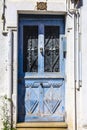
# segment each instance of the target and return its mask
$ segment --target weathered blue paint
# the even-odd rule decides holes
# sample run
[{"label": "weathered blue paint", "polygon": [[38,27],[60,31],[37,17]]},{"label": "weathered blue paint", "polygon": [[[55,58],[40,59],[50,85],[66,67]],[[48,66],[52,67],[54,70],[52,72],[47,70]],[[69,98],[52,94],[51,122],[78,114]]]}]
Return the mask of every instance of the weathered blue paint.
[{"label": "weathered blue paint", "polygon": [[[64,65],[63,51],[64,37],[64,20],[62,17],[61,19],[55,18],[44,18],[36,19],[38,18],[28,19],[24,18],[19,20],[19,33],[18,56],[18,122],[31,121],[64,121],[65,119],[65,114],[64,116],[65,108],[65,87],[64,74],[65,70]],[[60,30],[59,39],[60,49],[59,53],[60,51],[60,71],[58,72],[44,72],[44,34],[45,36],[44,30],[45,26],[59,26]],[[23,26],[25,26],[25,25],[29,26],[34,25],[38,26],[38,72],[23,72]],[[43,50],[43,55],[40,51],[41,47]]]},{"label": "weathered blue paint", "polygon": [[[39,73],[43,74],[44,70],[44,26],[41,22],[39,25],[39,30],[38,43],[38,74],[41,74]],[[41,47],[43,50],[43,55],[40,51]]]}]

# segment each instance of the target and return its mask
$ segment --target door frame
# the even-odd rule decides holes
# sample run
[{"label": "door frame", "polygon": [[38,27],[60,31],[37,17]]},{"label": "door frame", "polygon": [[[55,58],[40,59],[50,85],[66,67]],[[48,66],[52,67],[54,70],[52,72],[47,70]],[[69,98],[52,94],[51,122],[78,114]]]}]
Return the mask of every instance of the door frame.
[{"label": "door frame", "polygon": [[[52,17],[56,17],[54,16],[62,18],[60,17],[62,17],[64,21],[64,16],[58,15],[60,16],[56,15],[52,15],[50,16]],[[65,76],[65,74],[63,72],[64,75],[61,75],[60,73],[59,77],[64,78]],[[30,78],[31,80],[32,76],[28,76],[30,77],[26,76],[26,78]],[[64,28],[63,26],[64,30],[65,30],[65,20],[64,22]],[[18,46],[19,44],[19,34],[18,36]],[[47,15],[45,14],[46,15],[43,15],[47,17],[51,15]],[[61,34],[61,38],[63,36],[65,35],[65,32],[64,33],[62,36]],[[18,57],[19,55],[19,48],[18,50]],[[59,26],[62,26],[60,22]],[[37,18],[39,16],[37,13]],[[31,18],[33,17],[29,15],[30,17]],[[18,118],[18,114],[17,112],[17,116]],[[39,76],[35,77],[38,78],[38,77]],[[19,27],[19,22],[18,25]],[[23,18],[22,16],[21,18]],[[20,19],[20,18],[19,17],[19,19]],[[58,18],[57,17],[57,19],[58,19]],[[29,20],[30,22],[30,19]],[[31,20],[32,20],[33,19],[31,19]],[[36,19],[35,18],[35,20],[36,20]],[[19,33],[19,32],[18,31],[18,33]],[[19,61],[18,62],[19,64]],[[64,70],[63,69],[63,71],[64,71]],[[50,76],[49,77],[50,79]],[[57,76],[57,78],[58,78],[58,77]],[[18,89],[18,88],[17,87],[17,89]],[[18,99],[17,100],[18,102]]]}]

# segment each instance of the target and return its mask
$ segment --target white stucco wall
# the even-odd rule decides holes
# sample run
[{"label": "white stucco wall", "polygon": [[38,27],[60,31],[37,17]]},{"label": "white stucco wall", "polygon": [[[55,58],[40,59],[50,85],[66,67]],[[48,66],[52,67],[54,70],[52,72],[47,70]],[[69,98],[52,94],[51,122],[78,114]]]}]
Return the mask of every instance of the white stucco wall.
[{"label": "white stucco wall", "polygon": [[[6,10],[7,13],[6,14],[7,18],[6,16],[7,26],[17,26],[17,11],[29,11],[29,10],[33,11],[37,11],[37,6],[36,8],[38,0],[31,0],[27,0],[26,2],[23,0],[8,0],[7,5],[7,12]],[[47,11],[66,11],[66,0],[47,0]],[[45,1],[46,3],[46,0],[39,0],[40,1]],[[10,16],[9,14],[10,11]]]},{"label": "white stucco wall", "polygon": [[82,35],[82,40],[81,38],[82,44],[82,81],[81,96],[80,100],[81,102],[81,120],[82,122],[81,121],[82,126],[82,130],[86,130],[87,128],[87,102],[86,104],[87,96],[87,70],[86,72],[87,68],[87,59],[86,61],[87,57],[87,15],[86,17],[87,13],[87,1],[85,0],[83,2],[83,6],[81,10],[82,24],[81,23],[82,33],[81,31]]},{"label": "white stucco wall", "polygon": [[[13,91],[12,98],[14,106],[13,113],[13,117],[16,124],[17,104],[17,59],[17,43],[18,45],[17,38],[17,19],[18,11],[23,11],[21,12],[27,11],[25,12],[29,13],[32,11],[37,12],[35,13],[45,13],[45,11],[40,11],[38,12],[36,9],[36,2],[39,1],[47,1],[47,11],[55,12],[60,12],[62,13],[69,10],[66,10],[66,0],[26,0],[26,3],[25,0],[7,0],[6,3],[6,7],[5,11],[6,11],[5,15],[6,19],[6,32],[9,27],[11,27],[13,30]],[[65,34],[67,38],[67,56],[65,61],[66,63],[66,74],[65,85],[66,83],[65,90],[65,98],[66,116],[66,121],[68,124],[68,130],[75,130],[75,114],[74,116],[75,110],[75,95],[74,76],[74,31],[74,15],[67,15],[66,18],[66,34]],[[83,7],[81,9],[81,23],[80,21],[81,29],[81,34],[82,54],[82,88],[80,88],[80,91],[77,91],[77,115],[78,121],[77,119],[78,126],[77,124],[78,128],[77,130],[85,130],[84,125],[87,125],[87,105],[86,101],[87,95],[87,74],[86,70],[87,64],[87,59],[86,61],[87,53],[86,49],[87,47],[86,41],[87,33],[87,16],[86,18],[87,10],[87,2],[86,0],[82,0],[84,1]],[[2,1],[0,1],[0,91],[0,96],[4,95],[8,93],[8,48],[8,35],[2,35],[3,25],[1,17],[2,15]],[[73,4],[69,6],[71,7],[69,8],[73,8]],[[1,128],[2,126],[0,124],[0,126]]]},{"label": "white stucco wall", "polygon": [[[27,11],[27,13],[32,11],[36,11],[37,14],[36,6],[36,2],[38,1],[28,0],[25,2],[24,0],[18,1],[20,0],[9,0],[7,1],[6,2],[6,8],[5,12],[6,22],[6,26],[7,28],[11,27],[14,30],[15,27],[15,31],[13,31],[13,67],[13,92],[12,97],[14,106],[13,113],[13,117],[16,124],[16,115],[17,105],[16,101],[17,97],[17,43],[17,15],[18,11]],[[65,95],[66,115],[66,121],[68,124],[68,129],[73,130],[74,126],[74,107],[73,109],[74,103],[74,72],[73,74],[74,68],[74,41],[73,36],[74,38],[73,31],[74,31],[73,28],[74,27],[73,20],[73,16],[71,19],[68,15],[67,17],[66,24],[66,28],[67,46],[67,50],[66,67],[66,90]],[[3,36],[2,33],[2,29],[1,30],[1,35],[0,33],[3,43],[4,44],[0,44],[1,52],[0,50],[1,55],[0,59],[2,59],[1,63],[2,65],[0,66],[1,68],[1,73],[3,74],[3,78],[1,74],[0,75],[2,77],[0,81],[0,83],[3,85],[1,86],[4,90],[3,91],[4,93],[8,93],[8,89],[6,89],[6,84],[8,84],[8,77],[8,72],[5,68],[7,67],[7,61],[6,61],[8,58],[8,44],[7,42],[8,36]],[[53,0],[48,0],[47,3],[47,11],[52,11],[60,12],[62,13],[66,11],[66,0],[59,0],[51,1]],[[45,13],[45,11],[39,11],[39,13]],[[70,32],[67,31],[68,28],[71,28]],[[2,23],[1,25],[0,23],[1,29],[2,27]],[[5,82],[4,78],[5,79],[7,80],[6,82]],[[71,42],[71,38],[72,36],[72,40]],[[0,40],[1,42],[1,38]],[[71,74],[72,72],[72,76]],[[3,82],[4,80],[4,84]],[[2,95],[2,92],[1,93]]]},{"label": "white stucco wall", "polygon": [[6,86],[7,86],[6,82],[5,82],[7,78],[6,79],[7,66],[7,62],[6,64],[7,60],[7,36],[3,36],[2,33],[3,26],[3,22],[1,18],[2,16],[1,9],[2,3],[0,0],[0,85],[1,91],[0,92],[2,96],[7,88]]},{"label": "white stucco wall", "polygon": [[[66,100],[65,98],[66,103],[67,115],[66,115],[67,117],[68,127],[69,125],[68,129],[71,130],[71,129],[74,130],[74,114],[75,110],[74,103],[74,88],[75,90],[74,85],[74,32],[73,34],[74,30],[74,16],[70,17],[71,16],[67,15],[67,19],[66,24],[67,28],[66,29],[67,45],[67,50],[66,65],[66,84],[65,88],[66,92],[65,96],[66,94]],[[72,36],[72,41],[71,39]]]},{"label": "white stucco wall", "polygon": [[[7,80],[7,36],[2,35],[3,26],[3,22],[1,18],[2,16],[2,1],[0,0],[0,113],[2,113],[1,106],[1,97],[7,94],[7,87],[8,89]],[[2,124],[0,119],[0,128],[2,128]],[[1,116],[0,118],[1,120]]]}]

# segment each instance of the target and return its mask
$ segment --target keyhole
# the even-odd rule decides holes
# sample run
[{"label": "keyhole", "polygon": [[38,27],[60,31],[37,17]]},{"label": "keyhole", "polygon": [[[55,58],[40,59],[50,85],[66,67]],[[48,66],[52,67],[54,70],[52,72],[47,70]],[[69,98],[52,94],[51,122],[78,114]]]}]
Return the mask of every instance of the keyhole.
[{"label": "keyhole", "polygon": [[43,89],[43,83],[40,83],[40,84]]}]

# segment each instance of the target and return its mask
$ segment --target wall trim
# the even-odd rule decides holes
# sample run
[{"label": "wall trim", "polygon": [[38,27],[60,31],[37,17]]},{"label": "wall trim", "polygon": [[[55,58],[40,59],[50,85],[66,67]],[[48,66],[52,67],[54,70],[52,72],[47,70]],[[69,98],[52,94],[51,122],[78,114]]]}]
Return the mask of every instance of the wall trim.
[{"label": "wall trim", "polygon": [[17,10],[17,14],[38,14],[36,15],[40,14],[44,14],[49,15],[47,14],[52,15],[61,15],[59,14],[64,15],[68,13],[65,11],[41,11],[43,10],[38,11],[28,10]]}]

